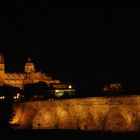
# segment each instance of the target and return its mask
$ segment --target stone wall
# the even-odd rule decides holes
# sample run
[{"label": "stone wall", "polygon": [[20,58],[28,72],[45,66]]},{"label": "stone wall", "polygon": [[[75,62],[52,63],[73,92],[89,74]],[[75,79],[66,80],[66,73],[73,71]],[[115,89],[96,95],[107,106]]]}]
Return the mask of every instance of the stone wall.
[{"label": "stone wall", "polygon": [[13,107],[15,112],[15,115],[11,123],[15,123],[19,124],[21,129],[23,128],[42,129],[76,129],[96,131],[139,131],[140,129],[140,96],[136,96],[134,95],[132,96],[109,97],[94,97],[88,98],[72,99],[68,99],[49,101],[34,101],[19,103],[15,103]]}]

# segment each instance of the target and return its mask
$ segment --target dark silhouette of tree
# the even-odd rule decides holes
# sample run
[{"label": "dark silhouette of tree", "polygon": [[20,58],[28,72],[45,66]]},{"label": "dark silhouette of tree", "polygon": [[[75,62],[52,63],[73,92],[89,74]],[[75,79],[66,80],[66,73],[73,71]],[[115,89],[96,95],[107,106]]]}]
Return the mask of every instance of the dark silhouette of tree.
[{"label": "dark silhouette of tree", "polygon": [[11,129],[11,128],[10,124],[9,124],[14,114],[13,113],[12,105],[14,101],[13,98],[13,96],[20,92],[20,89],[18,88],[13,87],[5,85],[4,86],[0,86],[0,96],[4,96],[5,98],[0,100],[0,129],[3,130],[7,130]]},{"label": "dark silhouette of tree", "polygon": [[5,102],[0,102],[0,129],[4,130],[11,129],[10,124],[10,122],[14,114],[13,115],[12,102],[8,101],[3,101]]},{"label": "dark silhouette of tree", "polygon": [[[44,82],[37,82],[39,83],[31,84],[26,84],[24,87],[24,94],[23,92],[24,96],[24,100],[35,100],[33,99],[37,100],[35,99],[39,100],[40,98],[39,97],[41,97],[41,99],[46,99],[53,98],[53,95],[51,94],[50,93],[48,90],[49,89],[47,84]],[[37,97],[36,99],[33,97]]]}]

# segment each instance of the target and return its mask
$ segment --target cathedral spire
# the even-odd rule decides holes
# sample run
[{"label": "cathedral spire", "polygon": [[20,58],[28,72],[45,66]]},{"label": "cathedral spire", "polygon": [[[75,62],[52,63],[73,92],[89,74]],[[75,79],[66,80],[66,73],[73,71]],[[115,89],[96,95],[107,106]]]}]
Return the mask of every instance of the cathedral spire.
[{"label": "cathedral spire", "polygon": [[3,79],[5,74],[5,70],[4,57],[2,53],[0,51],[0,82],[2,82],[2,78]]}]

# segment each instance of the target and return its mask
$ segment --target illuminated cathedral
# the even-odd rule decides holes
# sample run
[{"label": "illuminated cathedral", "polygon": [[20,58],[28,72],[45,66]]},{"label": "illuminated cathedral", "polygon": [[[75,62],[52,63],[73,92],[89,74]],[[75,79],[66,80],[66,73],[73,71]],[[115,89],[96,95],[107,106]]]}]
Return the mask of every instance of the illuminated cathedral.
[{"label": "illuminated cathedral", "polygon": [[54,84],[58,84],[58,85],[60,84],[60,80],[56,80],[52,79],[52,77],[45,74],[46,73],[38,72],[36,70],[34,64],[29,57],[28,60],[25,64],[24,68],[24,72],[22,73],[6,73],[5,70],[5,64],[4,57],[2,53],[0,53],[0,85],[9,85],[14,87],[18,87],[22,89],[23,88],[25,84],[31,84],[36,83],[42,81],[46,83],[47,85]]}]

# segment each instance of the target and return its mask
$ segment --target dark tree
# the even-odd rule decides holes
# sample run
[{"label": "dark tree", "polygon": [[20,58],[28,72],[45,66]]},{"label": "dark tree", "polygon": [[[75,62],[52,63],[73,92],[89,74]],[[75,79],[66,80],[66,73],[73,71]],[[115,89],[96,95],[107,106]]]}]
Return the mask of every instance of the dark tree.
[{"label": "dark tree", "polygon": [[8,102],[10,101],[6,102],[0,102],[0,129],[1,129],[5,130],[6,128],[6,130],[9,129],[11,128],[9,123],[10,123],[11,120],[14,114],[13,113],[12,106],[12,102]]},{"label": "dark tree", "polygon": [[39,83],[31,84],[26,84],[24,87],[24,100],[27,100],[25,101],[30,100],[35,100],[38,99],[36,100],[43,99],[48,99],[52,97],[52,96],[48,90],[48,85],[44,82],[37,82]]}]

